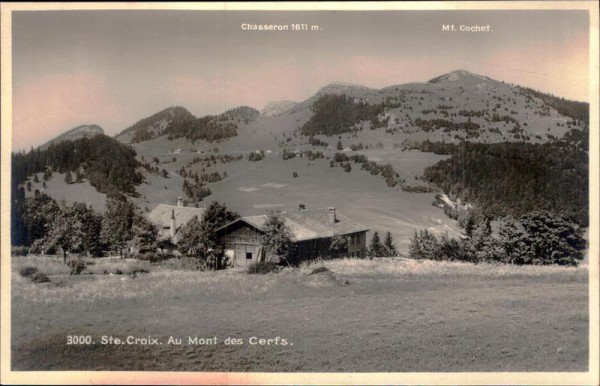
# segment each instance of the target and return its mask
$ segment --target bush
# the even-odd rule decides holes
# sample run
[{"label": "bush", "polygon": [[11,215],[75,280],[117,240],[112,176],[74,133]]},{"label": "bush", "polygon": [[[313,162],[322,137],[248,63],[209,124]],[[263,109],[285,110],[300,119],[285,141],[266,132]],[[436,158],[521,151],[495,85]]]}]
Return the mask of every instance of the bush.
[{"label": "bush", "polygon": [[32,282],[37,283],[41,283],[50,282],[50,280],[46,274],[39,272],[35,272],[31,277]]},{"label": "bush", "polygon": [[136,256],[137,260],[148,261],[151,263],[155,263],[157,262],[171,257],[167,255],[163,255],[153,252],[146,252],[145,253],[141,253]]},{"label": "bush", "polygon": [[264,159],[265,153],[263,150],[259,150],[261,151],[256,151],[249,154],[248,156],[248,160],[254,162]]},{"label": "bush", "polygon": [[38,272],[38,270],[36,267],[30,266],[25,266],[20,269],[20,272],[19,272],[22,277],[32,277],[34,274]]},{"label": "bush", "polygon": [[180,271],[203,271],[207,269],[207,265],[205,259],[200,258],[196,257],[184,256],[175,257],[163,260],[159,262],[160,266],[173,270]]},{"label": "bush", "polygon": [[271,262],[260,262],[252,264],[248,268],[247,273],[250,274],[265,274],[273,272],[278,272],[279,268],[280,267],[276,264]]},{"label": "bush", "polygon": [[29,253],[29,248],[25,246],[13,246],[11,249],[11,256],[27,256]]},{"label": "bush", "polygon": [[327,268],[323,266],[316,268],[312,270],[309,274],[310,275],[316,274],[324,272],[329,272],[331,271]]},{"label": "bush", "polygon": [[137,274],[146,274],[150,272],[146,269],[137,267],[135,267],[131,269],[131,271],[127,274],[135,278],[137,277]]},{"label": "bush", "polygon": [[85,269],[86,271],[86,264],[84,260],[82,259],[78,259],[74,260],[70,260],[68,263],[68,267],[71,269],[70,274],[71,275],[80,275]]}]

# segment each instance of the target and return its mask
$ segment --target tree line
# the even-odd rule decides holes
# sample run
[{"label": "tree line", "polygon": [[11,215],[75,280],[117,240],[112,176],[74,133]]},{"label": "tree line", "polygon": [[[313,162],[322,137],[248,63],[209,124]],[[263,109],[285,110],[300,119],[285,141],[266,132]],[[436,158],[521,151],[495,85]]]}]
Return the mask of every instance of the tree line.
[{"label": "tree line", "polygon": [[475,263],[486,262],[496,262],[520,265],[548,265],[553,264],[567,266],[575,266],[583,259],[586,246],[582,228],[550,212],[540,211],[533,211],[519,217],[507,216],[498,220],[494,230],[490,218],[482,218],[478,221],[472,220],[466,225],[464,237],[458,239],[450,238],[446,233],[439,237],[427,230],[416,231],[411,240],[409,251],[411,257],[418,259],[462,261]]},{"label": "tree line", "polygon": [[157,245],[157,230],[132,203],[124,199],[108,199],[104,213],[99,213],[82,203],[76,203],[69,205],[63,202],[59,203],[48,195],[37,192],[33,196],[25,199],[20,203],[18,209],[21,216],[22,228],[13,230],[20,245],[30,246],[31,253],[48,254],[62,253],[65,262],[68,253],[78,253],[98,257],[112,251],[122,256],[124,250],[130,247],[134,247],[141,253],[155,250]]}]

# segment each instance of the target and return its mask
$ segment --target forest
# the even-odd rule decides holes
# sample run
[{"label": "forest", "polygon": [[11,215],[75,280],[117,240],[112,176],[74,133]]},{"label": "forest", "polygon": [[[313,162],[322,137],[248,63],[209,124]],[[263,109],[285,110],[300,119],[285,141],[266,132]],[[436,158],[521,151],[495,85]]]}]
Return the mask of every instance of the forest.
[{"label": "forest", "polygon": [[[243,122],[247,124],[259,115],[258,110],[243,106],[228,110],[222,114],[216,116],[208,115],[203,117],[197,118],[183,107],[174,107],[166,109],[138,122],[124,131],[123,133],[133,131],[134,133],[131,143],[135,143],[150,140],[166,134],[169,140],[177,138],[185,138],[193,143],[199,140],[204,140],[210,142],[217,142],[237,135],[238,123]],[[165,128],[160,127],[163,122],[168,122]]]},{"label": "forest", "polygon": [[475,204],[479,213],[484,216],[494,218],[507,215],[520,216],[535,210],[543,210],[556,214],[582,226],[588,226],[588,155],[586,151],[558,142],[542,144],[518,143],[505,143],[487,144],[464,142],[454,147],[452,157],[426,169],[424,177],[427,181],[437,184],[447,195]]},{"label": "forest", "polygon": [[354,98],[344,95],[333,95],[327,94],[322,96],[314,102],[311,108],[313,115],[301,128],[302,135],[311,136],[321,134],[329,136],[335,135],[351,131],[353,126],[363,121],[370,121],[372,126],[377,127],[383,125],[378,116],[384,109],[384,104],[372,105],[361,101],[355,103]]},{"label": "forest", "polygon": [[135,159],[136,153],[132,148],[104,135],[99,135],[89,138],[83,138],[73,141],[64,141],[57,144],[52,144],[44,150],[34,149],[26,153],[12,153],[12,178],[14,191],[30,176],[35,173],[43,172],[45,178],[49,178],[53,172],[64,173],[68,171],[88,179],[92,185],[100,192],[110,195],[118,195],[122,193],[135,194],[135,186],[143,181],[143,175],[136,169],[142,165]]},{"label": "forest", "polygon": [[583,121],[587,125],[589,125],[589,103],[574,101],[562,98],[546,93],[545,93],[528,88],[520,87],[521,92],[530,98],[533,97],[537,97],[555,109],[562,115],[570,117],[576,120]]}]

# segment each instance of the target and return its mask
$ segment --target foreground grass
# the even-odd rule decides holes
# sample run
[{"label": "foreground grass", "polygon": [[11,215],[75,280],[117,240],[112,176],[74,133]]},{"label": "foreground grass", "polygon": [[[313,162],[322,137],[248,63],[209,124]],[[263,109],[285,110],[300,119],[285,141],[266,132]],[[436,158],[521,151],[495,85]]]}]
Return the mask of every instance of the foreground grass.
[{"label": "foreground grass", "polygon": [[[583,371],[588,366],[587,267],[519,267],[502,265],[454,263],[402,259],[338,260],[284,270],[277,274],[249,275],[242,271],[229,270],[216,272],[185,271],[133,260],[96,259],[93,270],[119,269],[124,272],[136,268],[148,269],[149,273],[135,276],[102,274],[70,276],[60,264],[41,257],[13,258],[12,297],[12,330],[13,370],[63,369],[71,370],[320,371]],[[102,335],[145,337],[152,336],[166,343],[159,346],[126,345],[122,346],[101,345],[77,346],[65,345],[66,335],[90,335],[98,342]],[[212,346],[166,345],[169,335],[186,340],[188,336],[219,337],[219,344]],[[18,274],[20,266],[34,265],[52,279],[50,283],[35,284]],[[251,346],[248,341],[253,336],[286,339],[294,345]],[[227,337],[241,338],[245,344],[236,346],[222,344]],[[323,265],[330,271],[309,275],[314,269]]]}]

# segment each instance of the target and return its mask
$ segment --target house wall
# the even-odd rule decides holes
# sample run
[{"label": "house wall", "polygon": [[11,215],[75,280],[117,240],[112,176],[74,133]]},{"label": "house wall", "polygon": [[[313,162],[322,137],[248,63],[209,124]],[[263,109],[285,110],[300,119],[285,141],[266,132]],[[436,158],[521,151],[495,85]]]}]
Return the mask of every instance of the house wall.
[{"label": "house wall", "polygon": [[[296,249],[294,257],[296,261],[301,261],[314,259],[320,257],[325,259],[333,257],[330,250],[331,238],[320,238],[311,240],[303,241],[296,243]],[[341,253],[339,257],[343,256],[365,258],[366,256],[366,231],[343,235],[348,238],[348,249],[346,253]]]},{"label": "house wall", "polygon": [[[263,233],[245,223],[241,222],[232,226],[221,238],[226,250],[233,255],[233,266],[247,266],[258,261],[259,255],[263,253],[262,239]],[[325,259],[332,258],[329,248],[331,243],[331,238],[326,237],[297,242],[294,255],[291,260],[296,263],[302,261],[315,259],[320,257]],[[340,254],[339,258],[342,256],[366,258],[366,231],[343,235],[348,238],[348,248],[347,253]],[[272,257],[268,253],[264,253],[266,261],[272,261]]]},{"label": "house wall", "polygon": [[366,258],[366,231],[363,232],[359,232],[347,235],[348,237],[348,256],[353,257]]},{"label": "house wall", "polygon": [[259,251],[261,244],[262,233],[258,231],[254,228],[244,223],[240,223],[234,228],[229,230],[226,234],[221,237],[221,240],[225,246],[225,249],[233,251],[233,266],[248,266],[253,263],[257,262]]}]

